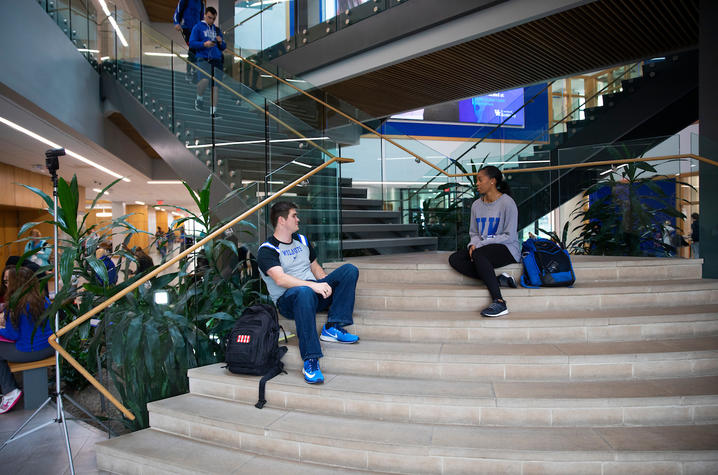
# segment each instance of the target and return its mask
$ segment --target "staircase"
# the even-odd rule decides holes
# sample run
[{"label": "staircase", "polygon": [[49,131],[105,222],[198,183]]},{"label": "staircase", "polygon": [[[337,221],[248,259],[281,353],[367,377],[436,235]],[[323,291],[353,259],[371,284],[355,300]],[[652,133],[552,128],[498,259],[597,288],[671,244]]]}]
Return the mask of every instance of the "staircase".
[{"label": "staircase", "polygon": [[[551,165],[558,165],[625,158],[639,157],[656,145],[666,136],[674,134],[698,119],[698,56],[695,50],[654,62],[643,64],[642,76],[621,81],[621,92],[603,95],[603,105],[585,109],[585,119],[566,122],[566,132],[550,134],[548,144],[534,148],[534,155],[521,157],[522,160],[532,160],[551,159]],[[510,182],[519,211],[519,229],[528,225],[582,192],[599,179],[599,169],[579,168],[566,171],[557,171],[550,173],[525,173],[509,176]]]},{"label": "staircase", "polygon": [[[512,314],[496,319],[480,319],[478,311],[490,302],[486,289],[457,274],[446,265],[448,253],[430,253],[361,257],[349,260],[361,269],[353,330],[363,338],[358,345],[323,345],[325,356],[321,361],[326,380],[322,386],[305,385],[300,373],[301,362],[294,338],[284,359],[288,372],[267,383],[267,408],[256,410],[257,378],[231,375],[218,364],[189,370],[190,393],[148,405],[152,428],[96,444],[98,468],[115,473],[318,473],[470,473],[705,474],[718,472],[718,281],[702,279],[700,260],[575,256],[576,287],[568,289],[503,289]],[[518,276],[519,264],[502,269]]]}]

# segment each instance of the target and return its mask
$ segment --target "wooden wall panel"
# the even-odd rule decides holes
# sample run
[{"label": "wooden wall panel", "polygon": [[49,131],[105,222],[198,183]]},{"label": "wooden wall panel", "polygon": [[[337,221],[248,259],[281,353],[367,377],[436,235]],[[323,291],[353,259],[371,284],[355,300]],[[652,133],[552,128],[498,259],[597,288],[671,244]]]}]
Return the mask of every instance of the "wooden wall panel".
[{"label": "wooden wall panel", "polygon": [[[133,215],[128,217],[127,221],[139,230],[148,231],[148,207],[145,205],[132,205],[128,204],[126,207],[126,214],[134,213]],[[128,247],[138,246],[147,251],[150,242],[150,238],[147,234],[139,233],[132,236]],[[154,233],[154,229],[150,231]]]}]

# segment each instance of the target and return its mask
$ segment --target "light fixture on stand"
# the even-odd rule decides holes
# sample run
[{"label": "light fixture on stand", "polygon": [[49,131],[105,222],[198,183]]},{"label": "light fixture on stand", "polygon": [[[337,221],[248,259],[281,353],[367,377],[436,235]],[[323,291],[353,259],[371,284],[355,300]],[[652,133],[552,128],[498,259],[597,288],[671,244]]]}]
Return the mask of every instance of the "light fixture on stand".
[{"label": "light fixture on stand", "polygon": [[[55,390],[15,432],[0,446],[0,451],[9,444],[54,423],[62,423],[64,438],[69,461],[70,473],[75,474],[67,424],[63,406],[63,398],[67,399],[70,403],[108,431],[108,434],[114,435],[108,427],[69,396],[63,393],[61,386],[60,359],[59,353],[55,350]],[[63,148],[46,150],[46,166],[51,176],[53,187],[53,210],[52,208],[54,232],[53,236],[54,240],[53,246],[54,252],[54,290],[56,296],[59,292],[59,276],[58,233],[57,211],[58,207],[58,182],[57,171],[59,167],[59,157],[66,154]],[[26,432],[20,433],[44,407],[54,401],[56,408],[56,417]],[[55,313],[55,335],[59,330],[59,312]]]}]

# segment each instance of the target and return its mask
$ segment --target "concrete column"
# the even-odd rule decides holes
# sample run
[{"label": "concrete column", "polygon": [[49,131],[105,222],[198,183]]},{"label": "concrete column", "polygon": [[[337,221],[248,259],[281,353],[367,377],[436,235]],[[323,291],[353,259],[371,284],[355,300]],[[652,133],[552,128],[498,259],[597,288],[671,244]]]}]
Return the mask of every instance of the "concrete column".
[{"label": "concrete column", "polygon": [[[700,155],[718,162],[718,89],[715,84],[718,73],[718,56],[715,49],[718,44],[718,3],[714,0],[700,0],[699,63],[699,91]],[[699,165],[700,194],[700,256],[704,259],[703,276],[707,278],[718,278],[718,167],[703,164]]]}]

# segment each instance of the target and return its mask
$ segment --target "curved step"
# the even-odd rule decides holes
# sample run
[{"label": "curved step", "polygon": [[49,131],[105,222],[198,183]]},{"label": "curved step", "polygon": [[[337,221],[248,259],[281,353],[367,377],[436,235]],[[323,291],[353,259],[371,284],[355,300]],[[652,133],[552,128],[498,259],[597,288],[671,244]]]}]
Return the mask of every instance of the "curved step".
[{"label": "curved step", "polygon": [[[325,384],[317,386],[307,385],[298,370],[292,370],[269,381],[266,387],[267,407],[312,412],[319,409],[324,414],[390,421],[479,426],[523,426],[546,427],[668,425],[710,424],[718,422],[718,377],[624,381],[580,382],[477,382],[409,379],[358,376],[325,372]],[[190,393],[254,404],[257,399],[259,377],[231,374],[219,364],[189,370]]]},{"label": "curved step", "polygon": [[607,464],[614,468],[671,469],[679,473],[697,463],[718,467],[718,425],[693,426],[590,428],[512,428],[449,426],[369,420],[266,408],[259,410],[250,405],[203,396],[187,394],[148,404],[152,428],[215,444],[279,458],[353,469],[413,474],[434,473],[467,473],[507,471],[536,470],[540,466],[572,473],[601,470]]},{"label": "curved step", "polygon": [[[416,254],[397,254],[381,256],[357,257],[346,259],[360,269],[360,282],[389,282],[393,284],[451,284],[476,286],[482,284],[477,280],[466,277],[453,270],[448,264],[448,258],[451,252],[444,251],[424,252],[419,260]],[[579,283],[614,281],[629,282],[651,280],[700,279],[702,274],[702,259],[685,259],[582,256],[574,255],[571,260]],[[499,269],[497,272],[506,272],[518,279],[523,271],[522,264],[512,264]],[[346,262],[324,264],[325,269],[333,269]]]},{"label": "curved step", "polygon": [[[354,311],[352,331],[366,340],[412,342],[443,342],[448,340],[459,343],[475,342],[494,343],[545,343],[635,341],[716,336],[718,332],[718,305],[691,305],[693,306],[630,308],[583,311],[570,310],[539,312],[514,311],[500,318],[484,318],[476,311],[359,310]],[[286,331],[296,332],[294,320],[282,318],[280,323]],[[317,319],[317,331],[321,329],[326,319],[321,315]]]},{"label": "curved step", "polygon": [[98,469],[113,473],[171,473],[175,475],[215,474],[222,475],[241,473],[292,474],[305,475],[358,474],[367,472],[326,467],[309,463],[302,463],[259,455],[213,444],[208,444],[173,434],[152,429],[147,429],[95,444]]},{"label": "curved step", "polygon": [[[574,287],[560,287],[532,289],[520,288],[514,289],[501,289],[510,311],[530,312],[630,308],[653,306],[678,307],[688,302],[694,305],[718,304],[718,280],[704,279],[690,279],[625,283],[620,281],[591,283],[578,281]],[[425,310],[479,311],[491,303],[487,289],[483,287],[473,287],[444,284],[413,284],[409,286],[393,286],[380,282],[360,282],[356,291],[356,307],[370,310]]]},{"label": "curved step", "polygon": [[[579,381],[710,376],[718,374],[718,337],[689,339],[587,343],[524,344],[453,343],[418,343],[363,341],[353,345],[325,344],[322,348],[325,357],[321,360],[322,370],[330,373],[382,377],[414,378],[484,382],[491,381]],[[288,343],[288,351],[283,360],[287,368],[299,371],[302,363],[296,341],[293,337]]]}]

